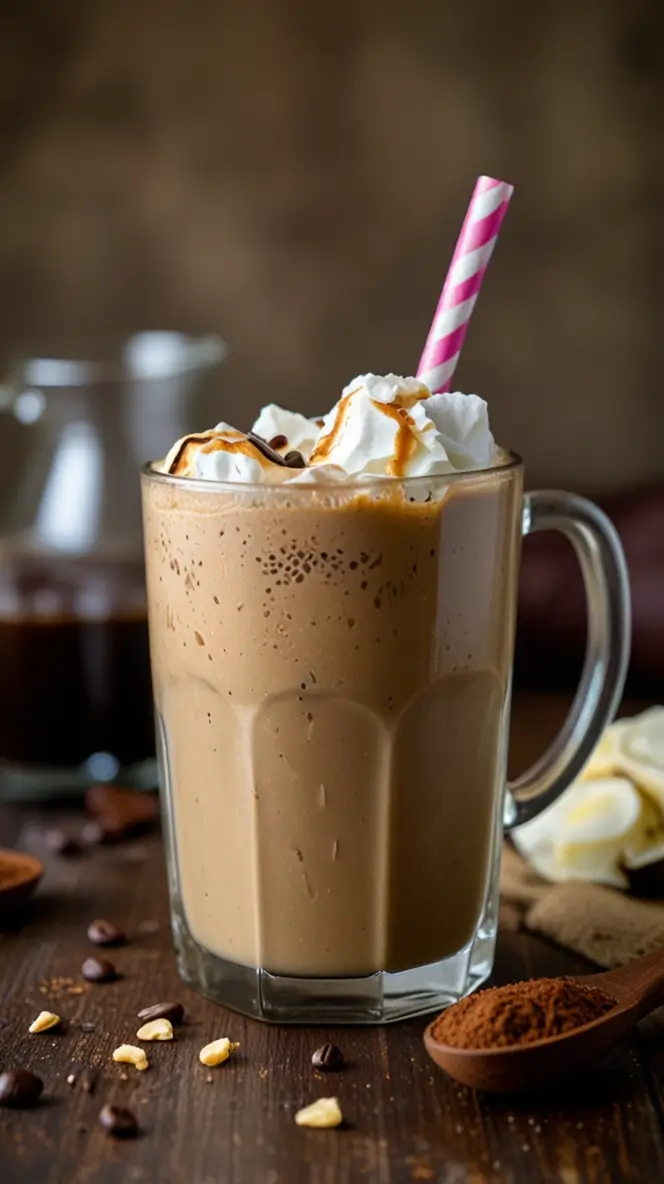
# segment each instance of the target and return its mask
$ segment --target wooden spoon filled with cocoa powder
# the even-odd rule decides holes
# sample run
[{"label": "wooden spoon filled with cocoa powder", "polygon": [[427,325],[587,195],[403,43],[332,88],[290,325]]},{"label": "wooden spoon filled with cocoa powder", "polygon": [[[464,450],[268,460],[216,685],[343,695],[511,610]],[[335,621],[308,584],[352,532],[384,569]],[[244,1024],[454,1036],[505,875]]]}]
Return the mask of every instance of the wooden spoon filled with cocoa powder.
[{"label": "wooden spoon filled with cocoa powder", "polygon": [[660,949],[615,970],[590,976],[538,979],[482,991],[459,1002],[437,1017],[425,1031],[424,1042],[430,1057],[455,1080],[482,1091],[501,1093],[541,1090],[592,1066],[604,1058],[638,1021],[664,1003],[664,949]]},{"label": "wooden spoon filled with cocoa powder", "polygon": [[11,924],[19,911],[34,890],[43,873],[43,866],[39,860],[26,853],[0,848],[0,927],[6,924]]}]

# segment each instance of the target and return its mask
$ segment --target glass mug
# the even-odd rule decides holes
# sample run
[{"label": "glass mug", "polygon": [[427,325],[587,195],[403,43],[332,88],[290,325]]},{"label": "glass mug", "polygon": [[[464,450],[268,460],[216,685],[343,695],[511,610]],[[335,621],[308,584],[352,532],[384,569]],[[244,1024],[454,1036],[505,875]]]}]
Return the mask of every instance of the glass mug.
[{"label": "glass mug", "polygon": [[[257,1018],[281,1022],[380,1023],[442,1008],[476,988],[491,972],[496,933],[502,829],[528,820],[553,801],[579,772],[618,704],[628,663],[630,620],[629,591],[624,557],[614,529],[595,505],[567,493],[522,493],[522,462],[506,453],[502,463],[488,471],[338,487],[232,485],[166,476],[149,467],[142,473],[150,635],[174,937],[181,975],[188,984],[222,1004]],[[572,540],[584,575],[589,610],[587,651],[582,679],[567,722],[551,748],[526,775],[506,784],[511,675],[521,535],[543,529],[559,529]]]},{"label": "glass mug", "polygon": [[138,333],[104,354],[85,357],[35,357],[13,364],[0,382],[0,408],[14,416],[17,457],[13,477],[0,504],[0,796],[22,800],[81,793],[91,781],[114,781],[140,788],[154,787],[156,774],[138,469],[157,447],[165,449],[189,428],[205,378],[217,373],[227,349],[218,336],[193,338],[172,331]]}]

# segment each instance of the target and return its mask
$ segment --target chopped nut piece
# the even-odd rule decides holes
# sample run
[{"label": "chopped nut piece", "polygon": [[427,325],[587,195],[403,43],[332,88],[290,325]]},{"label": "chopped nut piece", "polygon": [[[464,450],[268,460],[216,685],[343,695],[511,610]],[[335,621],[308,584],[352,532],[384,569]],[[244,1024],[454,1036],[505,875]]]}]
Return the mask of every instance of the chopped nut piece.
[{"label": "chopped nut piece", "polygon": [[307,1107],[297,1112],[295,1116],[295,1121],[297,1125],[315,1128],[331,1128],[339,1126],[343,1120],[343,1118],[338,1099],[334,1097],[324,1098],[319,1099]]},{"label": "chopped nut piece", "polygon": [[234,1051],[240,1047],[239,1042],[233,1042],[225,1037],[212,1042],[204,1047],[199,1054],[199,1059],[201,1063],[209,1067],[215,1066],[220,1064],[227,1060]]},{"label": "chopped nut piece", "polygon": [[41,1033],[51,1029],[60,1024],[62,1018],[54,1013],[47,1011],[42,1011],[29,1027],[29,1032],[33,1034]]},{"label": "chopped nut piece", "polygon": [[138,1047],[125,1044],[115,1049],[112,1055],[114,1062],[127,1063],[134,1065],[136,1069],[141,1071],[148,1068],[148,1061],[144,1050]]},{"label": "chopped nut piece", "polygon": [[166,1041],[173,1040],[173,1027],[171,1022],[166,1018],[158,1018],[143,1025],[137,1032],[137,1038],[146,1041]]},{"label": "chopped nut piece", "polygon": [[72,1087],[76,1084],[77,1079],[74,1073],[70,1073],[66,1079],[68,1085]]}]

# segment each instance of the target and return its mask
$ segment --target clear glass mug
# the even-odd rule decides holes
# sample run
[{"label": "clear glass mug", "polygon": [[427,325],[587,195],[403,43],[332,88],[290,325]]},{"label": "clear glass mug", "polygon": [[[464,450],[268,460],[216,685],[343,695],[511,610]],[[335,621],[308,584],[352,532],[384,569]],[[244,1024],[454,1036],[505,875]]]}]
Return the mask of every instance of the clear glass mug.
[{"label": "clear glass mug", "polygon": [[[143,489],[150,634],[174,937],[181,975],[187,983],[220,1003],[261,1019],[283,1022],[378,1023],[423,1013],[454,1002],[482,983],[491,970],[496,933],[499,862],[503,830],[532,817],[553,800],[578,773],[619,702],[628,662],[630,623],[629,590],[623,553],[611,523],[592,503],[565,493],[523,493],[521,461],[506,454],[503,463],[488,471],[345,487],[254,487],[187,480],[144,469]],[[511,676],[521,536],[540,529],[560,529],[574,543],[588,598],[588,642],[583,676],[569,718],[557,740],[529,773],[509,785],[506,778]]]},{"label": "clear glass mug", "polygon": [[11,365],[0,383],[0,407],[13,416],[16,460],[6,447],[4,462],[13,469],[0,508],[0,796],[23,799],[81,792],[92,781],[118,781],[141,788],[155,786],[156,776],[138,468],[160,446],[164,451],[197,420],[195,401],[206,373],[216,370],[225,355],[225,344],[217,337],[191,338],[175,332],[144,332],[129,339],[111,353],[81,357],[34,357]]}]

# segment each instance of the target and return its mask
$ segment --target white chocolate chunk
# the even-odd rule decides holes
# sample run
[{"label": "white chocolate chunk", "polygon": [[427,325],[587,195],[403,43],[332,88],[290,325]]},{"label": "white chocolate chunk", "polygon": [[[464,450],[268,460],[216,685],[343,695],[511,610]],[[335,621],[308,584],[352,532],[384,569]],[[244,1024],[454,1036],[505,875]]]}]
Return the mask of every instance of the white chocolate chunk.
[{"label": "white chocolate chunk", "polygon": [[552,881],[582,879],[624,888],[628,883],[622,869],[625,853],[640,825],[643,800],[629,780],[618,777],[604,777],[574,782],[553,805],[531,822],[515,829],[513,836],[516,846],[541,876]]}]

